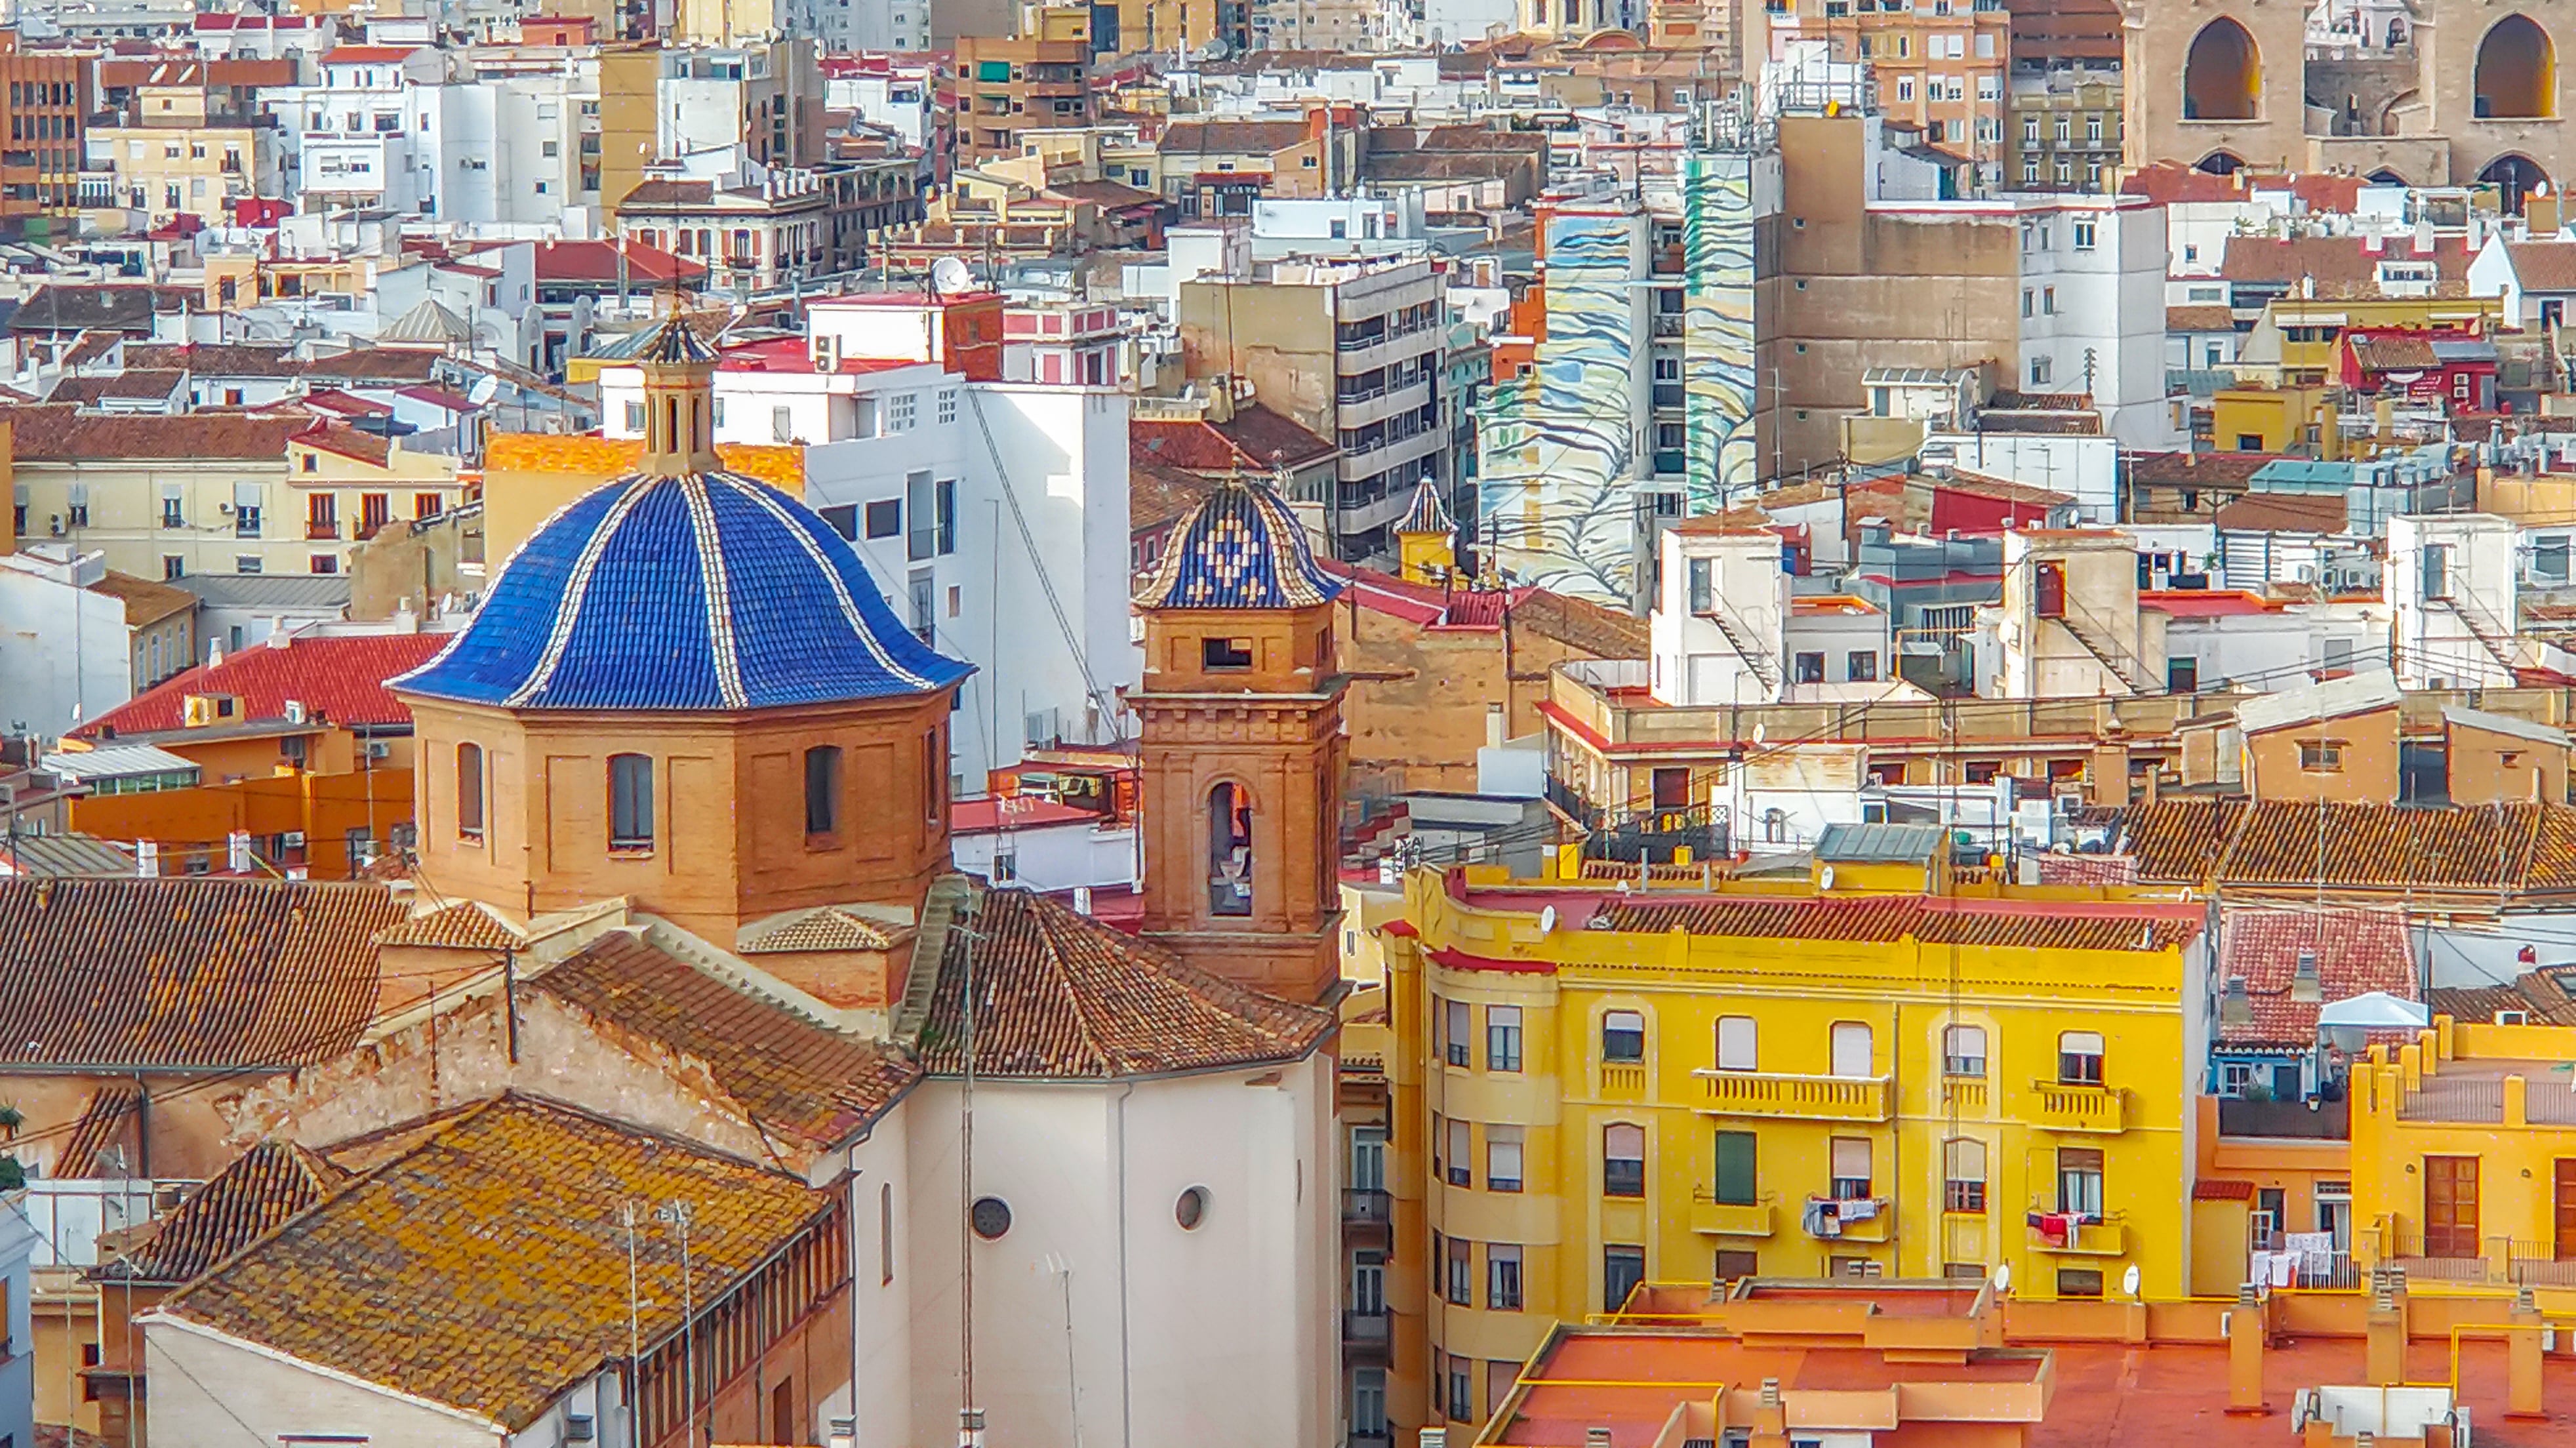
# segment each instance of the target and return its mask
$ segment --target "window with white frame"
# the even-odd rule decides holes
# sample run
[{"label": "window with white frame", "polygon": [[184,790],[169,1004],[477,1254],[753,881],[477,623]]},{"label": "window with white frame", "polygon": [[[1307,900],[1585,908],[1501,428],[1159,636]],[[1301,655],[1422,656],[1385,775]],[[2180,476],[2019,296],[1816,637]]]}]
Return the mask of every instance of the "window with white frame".
[{"label": "window with white frame", "polygon": [[891,394],[887,404],[887,425],[890,432],[904,432],[912,430],[917,422],[917,394],[909,392]]}]

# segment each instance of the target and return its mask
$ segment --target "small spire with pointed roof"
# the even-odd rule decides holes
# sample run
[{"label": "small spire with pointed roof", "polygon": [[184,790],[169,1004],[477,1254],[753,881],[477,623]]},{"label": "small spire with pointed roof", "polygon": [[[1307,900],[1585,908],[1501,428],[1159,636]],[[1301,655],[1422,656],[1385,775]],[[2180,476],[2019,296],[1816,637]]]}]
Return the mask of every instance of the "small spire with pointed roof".
[{"label": "small spire with pointed roof", "polygon": [[1398,547],[1400,576],[1408,582],[1436,584],[1457,570],[1454,540],[1457,524],[1438,483],[1427,476],[1420,481],[1404,515],[1395,526]]},{"label": "small spire with pointed roof", "polygon": [[645,410],[645,448],[637,470],[645,477],[677,477],[712,471],[719,467],[712,436],[714,421],[712,382],[718,356],[682,314],[665,301],[660,320],[637,349],[636,360],[642,374]]},{"label": "small spire with pointed roof", "polygon": [[1223,480],[1175,530],[1152,576],[1133,601],[1145,609],[1297,609],[1327,602],[1340,592],[1340,584],[1317,565],[1303,524],[1275,490],[1258,479],[1240,476]]}]

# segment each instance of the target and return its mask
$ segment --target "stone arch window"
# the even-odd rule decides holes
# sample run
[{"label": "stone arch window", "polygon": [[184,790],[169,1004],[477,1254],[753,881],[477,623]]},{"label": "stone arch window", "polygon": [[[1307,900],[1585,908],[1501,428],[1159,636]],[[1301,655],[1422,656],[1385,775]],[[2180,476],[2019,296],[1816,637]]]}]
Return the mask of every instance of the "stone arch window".
[{"label": "stone arch window", "polygon": [[2260,115],[2261,65],[2258,47],[2243,26],[2231,18],[2219,17],[2201,28],[2189,48],[2183,75],[2185,120],[2253,120]]},{"label": "stone arch window", "polygon": [[2403,47],[2409,42],[2409,32],[2405,21],[2401,16],[2388,21],[2387,36],[2387,46],[2392,49]]},{"label": "stone arch window", "polygon": [[2478,181],[2498,186],[2503,211],[2511,216],[2524,213],[2526,199],[2548,184],[2548,176],[2538,165],[2526,157],[2516,154],[2509,154],[2497,158],[2479,173]]},{"label": "stone arch window", "polygon": [[2245,164],[2240,158],[2229,152],[2221,150],[2213,152],[2194,165],[2195,169],[2208,174],[2230,176],[2245,168]]},{"label": "stone arch window", "polygon": [[655,844],[654,779],[651,757],[639,754],[616,754],[608,759],[609,813],[609,846],[614,851],[650,850]]},{"label": "stone arch window", "polygon": [[466,742],[456,745],[455,757],[456,765],[455,775],[457,832],[461,839],[479,842],[484,838],[486,794],[484,752],[478,744]]},{"label": "stone arch window", "polygon": [[1208,795],[1210,913],[1221,916],[1249,916],[1252,912],[1254,892],[1253,805],[1248,791],[1231,781],[1214,784]]},{"label": "stone arch window", "polygon": [[2488,29],[2477,51],[2473,85],[2475,116],[2479,119],[2545,119],[2556,115],[2554,49],[2546,32],[2526,16],[2517,14],[2504,17]]}]

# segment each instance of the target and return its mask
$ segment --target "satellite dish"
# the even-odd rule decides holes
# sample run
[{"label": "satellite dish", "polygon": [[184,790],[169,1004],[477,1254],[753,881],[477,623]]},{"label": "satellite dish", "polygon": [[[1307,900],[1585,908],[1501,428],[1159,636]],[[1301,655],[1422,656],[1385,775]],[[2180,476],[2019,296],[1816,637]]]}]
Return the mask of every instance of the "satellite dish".
[{"label": "satellite dish", "polygon": [[1819,888],[1825,891],[1831,891],[1835,883],[1835,871],[1831,865],[1827,865],[1820,871]]},{"label": "satellite dish", "polygon": [[971,273],[964,262],[954,256],[945,256],[937,259],[933,264],[931,276],[934,289],[941,294],[957,293],[971,290],[973,285]]},{"label": "satellite dish", "polygon": [[1543,935],[1553,933],[1559,919],[1554,905],[1543,908],[1540,918],[1540,927]]},{"label": "satellite dish", "polygon": [[2003,1295],[2009,1291],[2011,1276],[2009,1263],[1998,1265],[1993,1280],[1993,1286],[1997,1295]]},{"label": "satellite dish", "polygon": [[1220,38],[1212,38],[1195,53],[1197,59],[1209,62],[1222,60],[1231,52],[1226,40]]},{"label": "satellite dish", "polygon": [[2138,1296],[2141,1283],[2141,1273],[2137,1265],[2131,1263],[2125,1271],[2122,1280],[2122,1289],[2124,1294],[2134,1299]]},{"label": "satellite dish", "polygon": [[2530,194],[2535,197],[2546,197],[2549,193],[2549,183],[2545,180],[2535,181],[2530,190]]}]

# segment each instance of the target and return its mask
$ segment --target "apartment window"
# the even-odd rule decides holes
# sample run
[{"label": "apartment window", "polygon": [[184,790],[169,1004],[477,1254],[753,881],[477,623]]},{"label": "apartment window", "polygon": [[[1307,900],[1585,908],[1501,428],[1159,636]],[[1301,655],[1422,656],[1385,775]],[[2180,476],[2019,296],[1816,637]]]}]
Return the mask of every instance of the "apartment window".
[{"label": "apartment window", "polygon": [[2101,1085],[2104,1079],[2104,1039],[2098,1032],[2071,1031],[2060,1034],[2059,1079],[2062,1084]]},{"label": "apartment window", "polygon": [[2098,223],[2088,220],[2078,220],[2073,225],[2073,248],[2078,251],[2091,251],[2097,248]]},{"label": "apartment window", "polygon": [[917,421],[917,393],[905,392],[891,395],[887,401],[887,431],[899,433],[912,430]]},{"label": "apartment window", "polygon": [[164,528],[182,528],[186,526],[184,496],[179,485],[164,485],[161,497],[160,526]]},{"label": "apartment window", "polygon": [[1614,1009],[1604,1014],[1601,1031],[1603,1059],[1607,1062],[1642,1062],[1644,1050],[1645,1022],[1641,1012]]},{"label": "apartment window", "polygon": [[1486,1011],[1487,1027],[1487,1070],[1502,1072],[1519,1072],[1522,1067],[1522,1033],[1521,1010],[1518,1006],[1489,1006]]},{"label": "apartment window", "polygon": [[1448,1362],[1446,1412],[1451,1420],[1463,1422],[1472,1421],[1474,1414],[1473,1359],[1453,1357]]},{"label": "apartment window", "polygon": [[2103,1212],[2103,1152],[2097,1148],[2060,1148],[2057,1153],[2058,1183],[2058,1211],[2065,1213],[2079,1213],[2098,1216]]},{"label": "apartment window", "polygon": [[617,754],[608,759],[610,820],[609,843],[611,850],[645,850],[653,847],[655,837],[652,762],[649,756],[637,754]]},{"label": "apartment window", "polygon": [[1944,1209],[1949,1212],[1982,1214],[1986,1210],[1987,1150],[1984,1142],[1970,1138],[1952,1139],[1944,1144]]},{"label": "apartment window", "polygon": [[1522,1309],[1522,1271],[1521,1248],[1513,1244],[1487,1244],[1487,1298],[1489,1310],[1518,1311]]},{"label": "apartment window", "polygon": [[907,537],[907,561],[924,561],[936,555],[938,538],[936,526],[933,477],[929,471],[915,471],[907,474],[905,507],[911,521]]},{"label": "apartment window", "polygon": [[1520,1192],[1523,1188],[1524,1129],[1516,1126],[1487,1126],[1486,1189],[1499,1192]]},{"label": "apartment window", "polygon": [[2451,544],[2427,544],[2421,550],[2421,597],[2428,602],[2451,598],[2450,568]]},{"label": "apartment window", "polygon": [[1451,1118],[1446,1124],[1446,1172],[1448,1185],[1467,1187],[1472,1185],[1472,1128],[1470,1122]]},{"label": "apartment window", "polygon": [[1870,649],[1846,653],[1846,680],[1854,682],[1875,682],[1878,677],[1878,655]]},{"label": "apartment window", "polygon": [[264,560],[258,555],[236,555],[234,561],[235,565],[234,572],[238,575],[256,575],[264,572]]},{"label": "apartment window", "polygon": [[[1718,1282],[1728,1283],[1759,1275],[1759,1255],[1757,1251],[1734,1249],[1718,1249],[1714,1254],[1712,1277]],[[1730,1448],[1745,1448],[1749,1438],[1740,1442],[1731,1435],[1728,1441]]]},{"label": "apartment window", "polygon": [[1717,1069],[1748,1072],[1757,1070],[1757,1027],[1753,1017],[1727,1016],[1720,1019],[1717,1025]]},{"label": "apartment window", "polygon": [[1467,1002],[1453,1000],[1443,1003],[1443,1021],[1447,1063],[1452,1066],[1467,1067],[1471,1064],[1471,1047],[1472,1035],[1471,1008]]},{"label": "apartment window", "polygon": [[936,481],[933,488],[935,549],[939,556],[953,555],[956,550],[956,480],[943,478]]},{"label": "apartment window", "polygon": [[1384,1368],[1365,1367],[1354,1369],[1351,1386],[1351,1425],[1354,1432],[1363,1435],[1384,1436],[1387,1430],[1386,1404],[1387,1374]]},{"label": "apartment window", "polygon": [[2305,772],[2324,773],[2340,773],[2343,768],[2343,750],[2345,741],[2327,738],[2302,739],[2298,743],[2301,770]]},{"label": "apartment window", "polygon": [[[2101,145],[2105,138],[2104,118],[2099,115],[2088,115],[2086,119],[2086,140],[2089,145]],[[2079,240],[2079,247],[2087,244]]]},{"label": "apartment window", "polygon": [[2057,1296],[2062,1299],[2100,1299],[2104,1294],[2104,1274],[2098,1269],[2060,1269],[2056,1275]]},{"label": "apartment window", "polygon": [[936,393],[936,419],[938,423],[944,425],[953,423],[957,420],[959,395],[957,388],[943,388]]},{"label": "apartment window", "polygon": [[1952,1025],[1945,1028],[1943,1045],[1945,1075],[1980,1078],[1985,1077],[1987,1062],[1987,1039],[1984,1027],[1970,1025]]},{"label": "apartment window", "polygon": [[869,502],[864,509],[865,536],[872,540],[893,537],[902,531],[902,502],[893,498]]},{"label": "apartment window", "polygon": [[2192,693],[2197,691],[2198,683],[2196,658],[2173,658],[2168,661],[2167,689],[2171,693]]},{"label": "apartment window", "polygon": [[484,837],[485,805],[484,756],[478,744],[460,743],[455,750],[457,827],[460,837],[479,842]]},{"label": "apartment window", "polygon": [[[308,568],[310,573],[316,575],[335,575],[339,573],[339,559],[333,554],[313,554],[308,557]],[[166,578],[178,576],[175,572],[165,573]],[[165,565],[176,560],[165,559]]]},{"label": "apartment window", "polygon": [[1621,1309],[1634,1289],[1645,1278],[1645,1254],[1643,1246],[1623,1245],[1609,1245],[1604,1248],[1604,1311],[1615,1312]]},{"label": "apartment window", "polygon": [[1605,1127],[1603,1133],[1603,1195],[1611,1197],[1640,1198],[1645,1195],[1645,1136],[1642,1126],[1625,1123],[1613,1123]]},{"label": "apartment window", "polygon": [[1472,1262],[1473,1244],[1466,1240],[1451,1238],[1446,1243],[1446,1300],[1454,1305],[1467,1306],[1472,1304]]},{"label": "apartment window", "polygon": [[1825,681],[1825,654],[1820,651],[1796,653],[1794,657],[1794,678],[1797,683],[1821,683]]},{"label": "apartment window", "polygon": [[1872,1150],[1870,1141],[1865,1138],[1835,1137],[1830,1142],[1831,1196],[1837,1200],[1858,1200],[1870,1197],[1872,1182]]},{"label": "apartment window", "polygon": [[[165,581],[180,579],[185,576],[185,558],[181,555],[161,555],[162,576]],[[315,571],[325,571],[317,567]]]},{"label": "apartment window", "polygon": [[816,746],[805,751],[804,764],[806,834],[810,836],[829,835],[837,831],[839,801],[841,792],[842,752],[838,746]]},{"label": "apartment window", "polygon": [[640,400],[629,400],[624,404],[625,427],[628,432],[639,434],[646,430],[646,412],[644,403]]},{"label": "apartment window", "polygon": [[1712,1195],[1714,1202],[1727,1205],[1754,1205],[1757,1200],[1758,1181],[1756,1132],[1717,1131],[1714,1140],[1715,1173]]},{"label": "apartment window", "polygon": [[2055,304],[2055,290],[2053,286],[2046,286],[2041,289],[2041,310],[2043,315],[2055,315],[2057,310]]}]

